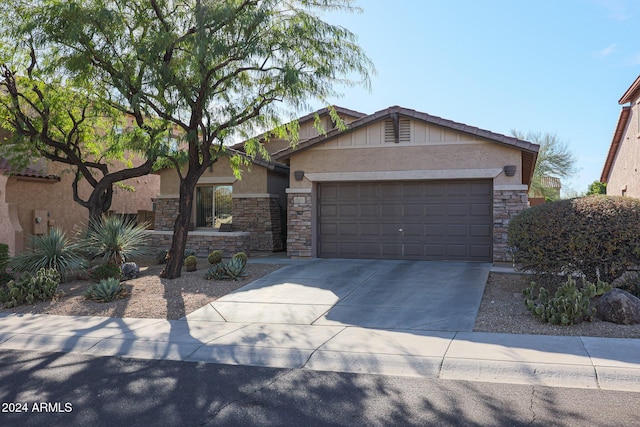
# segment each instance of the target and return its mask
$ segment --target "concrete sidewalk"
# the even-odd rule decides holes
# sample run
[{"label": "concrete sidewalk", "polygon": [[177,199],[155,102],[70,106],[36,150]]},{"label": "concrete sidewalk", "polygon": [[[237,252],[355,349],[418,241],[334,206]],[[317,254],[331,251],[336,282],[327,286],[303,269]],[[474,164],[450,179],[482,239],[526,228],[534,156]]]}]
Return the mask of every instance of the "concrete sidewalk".
[{"label": "concrete sidewalk", "polygon": [[197,320],[174,320],[5,314],[0,316],[0,349],[39,351],[72,352],[91,355],[261,366],[282,368],[408,376],[473,381],[528,384],[561,387],[588,388],[640,392],[640,339],[626,339],[498,334],[471,332],[372,329],[350,326],[239,323]]}]

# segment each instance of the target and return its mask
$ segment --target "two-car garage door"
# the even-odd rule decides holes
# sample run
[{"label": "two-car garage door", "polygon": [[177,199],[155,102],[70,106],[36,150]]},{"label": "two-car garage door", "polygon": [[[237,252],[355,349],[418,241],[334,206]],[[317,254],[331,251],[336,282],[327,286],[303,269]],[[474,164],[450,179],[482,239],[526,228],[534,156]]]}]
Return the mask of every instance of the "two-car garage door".
[{"label": "two-car garage door", "polygon": [[319,206],[318,232],[319,236],[318,253],[319,257],[449,260],[492,261],[492,180],[453,180],[446,181],[361,182],[321,183],[318,188]]}]

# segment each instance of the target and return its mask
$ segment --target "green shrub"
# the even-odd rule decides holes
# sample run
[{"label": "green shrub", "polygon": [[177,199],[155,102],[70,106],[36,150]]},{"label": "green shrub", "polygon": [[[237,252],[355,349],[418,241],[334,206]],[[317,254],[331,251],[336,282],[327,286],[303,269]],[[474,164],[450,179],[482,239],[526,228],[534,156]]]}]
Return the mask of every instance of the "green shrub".
[{"label": "green shrub", "polygon": [[571,274],[575,273],[584,274],[589,281],[595,282],[599,279],[609,283],[624,273],[629,267],[640,264],[640,234],[637,227],[640,222],[640,200],[634,198],[599,195],[544,204],[525,210],[510,221],[508,232],[508,244],[512,251],[514,261],[520,269],[530,271],[537,275],[537,281],[545,281],[560,273]]},{"label": "green shrub", "polygon": [[246,269],[246,262],[240,257],[233,257],[230,261],[213,265],[206,272],[204,278],[210,280],[217,280],[230,279],[235,280],[246,275],[245,271]]},{"label": "green shrub", "polygon": [[595,284],[583,280],[582,286],[578,287],[575,280],[571,277],[568,277],[567,281],[561,286],[557,290],[554,297],[550,297],[549,291],[543,287],[539,288],[538,295],[535,295],[535,283],[523,291],[525,298],[525,305],[532,314],[546,322],[557,325],[569,325],[579,323],[584,320],[591,321],[596,309],[591,306],[592,299],[596,296],[601,295],[610,290],[611,286],[604,282],[600,281]]},{"label": "green shrub", "polygon": [[209,263],[213,265],[221,262],[223,258],[223,254],[222,251],[218,250],[214,250],[208,255],[207,259]]},{"label": "green shrub", "polygon": [[187,271],[195,271],[197,268],[197,259],[194,255],[190,255],[184,259],[184,266],[186,267]]},{"label": "green shrub", "polygon": [[134,222],[123,217],[114,215],[104,217],[98,221],[92,221],[86,235],[81,242],[81,246],[87,253],[91,259],[99,257],[103,259],[103,263],[108,263],[120,266],[126,261],[139,256],[143,256],[149,254],[149,249],[147,245],[150,239],[145,223],[139,225]]},{"label": "green shrub", "polygon": [[12,274],[7,272],[6,270],[9,265],[10,258],[9,255],[9,249],[8,245],[0,243],[0,286],[6,284],[14,278]]},{"label": "green shrub", "polygon": [[239,252],[235,254],[234,254],[232,258],[235,259],[237,258],[242,260],[242,261],[245,266],[248,260],[248,257],[245,252]]},{"label": "green shrub", "polygon": [[54,269],[48,269],[42,268],[33,275],[27,272],[23,273],[17,280],[11,280],[5,285],[0,286],[0,302],[7,308],[17,306],[24,303],[31,304],[39,300],[44,301],[52,298],[55,294],[61,279],[60,273]]},{"label": "green shrub", "polygon": [[125,287],[118,279],[111,278],[101,280],[99,283],[92,284],[85,292],[85,298],[94,300],[100,302],[109,302],[117,299],[126,297],[128,293]]},{"label": "green shrub", "polygon": [[9,254],[9,245],[0,243],[0,273],[5,272],[5,269],[8,267],[10,259]]},{"label": "green shrub", "polygon": [[639,298],[640,298],[640,274],[636,273],[633,273],[631,278],[622,281],[617,287],[618,288],[626,291]]},{"label": "green shrub", "polygon": [[121,267],[113,264],[102,264],[97,266],[90,269],[89,274],[90,279],[95,282],[99,282],[104,279],[113,278],[120,280],[122,276],[122,272]]},{"label": "green shrub", "polygon": [[72,272],[86,267],[86,261],[79,253],[80,248],[78,244],[72,243],[60,229],[54,228],[48,234],[42,235],[36,235],[32,237],[29,250],[11,259],[9,263],[10,267],[19,272],[27,272],[34,276],[41,268],[57,270],[64,281]]}]

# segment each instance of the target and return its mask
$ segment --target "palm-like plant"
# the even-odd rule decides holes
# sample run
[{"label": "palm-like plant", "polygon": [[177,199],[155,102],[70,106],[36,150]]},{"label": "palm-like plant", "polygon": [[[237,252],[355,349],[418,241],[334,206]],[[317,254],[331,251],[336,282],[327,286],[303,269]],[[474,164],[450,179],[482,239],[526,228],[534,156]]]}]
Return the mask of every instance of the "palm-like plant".
[{"label": "palm-like plant", "polygon": [[29,250],[11,259],[8,265],[13,269],[20,272],[27,272],[34,274],[42,268],[57,270],[64,279],[73,271],[85,267],[86,261],[79,253],[79,244],[71,242],[64,232],[57,228],[53,228],[48,234],[40,235],[36,235],[32,237]]},{"label": "palm-like plant", "polygon": [[134,221],[130,221],[118,216],[105,216],[100,220],[91,222],[86,237],[82,239],[81,245],[91,259],[101,257],[104,263],[121,266],[127,260],[139,256],[149,255],[149,249],[147,245],[149,241],[149,236],[144,225],[137,225]]}]

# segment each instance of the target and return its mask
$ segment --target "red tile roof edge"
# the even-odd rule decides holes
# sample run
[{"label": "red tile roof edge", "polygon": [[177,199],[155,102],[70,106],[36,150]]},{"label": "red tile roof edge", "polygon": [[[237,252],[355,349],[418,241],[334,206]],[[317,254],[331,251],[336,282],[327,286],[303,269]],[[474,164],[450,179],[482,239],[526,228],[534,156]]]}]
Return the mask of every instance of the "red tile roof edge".
[{"label": "red tile roof edge", "polygon": [[611,143],[600,179],[600,181],[605,183],[608,181],[612,166],[620,145],[621,140],[627,125],[631,109],[631,106],[624,106],[621,111],[619,117],[612,139]]}]

